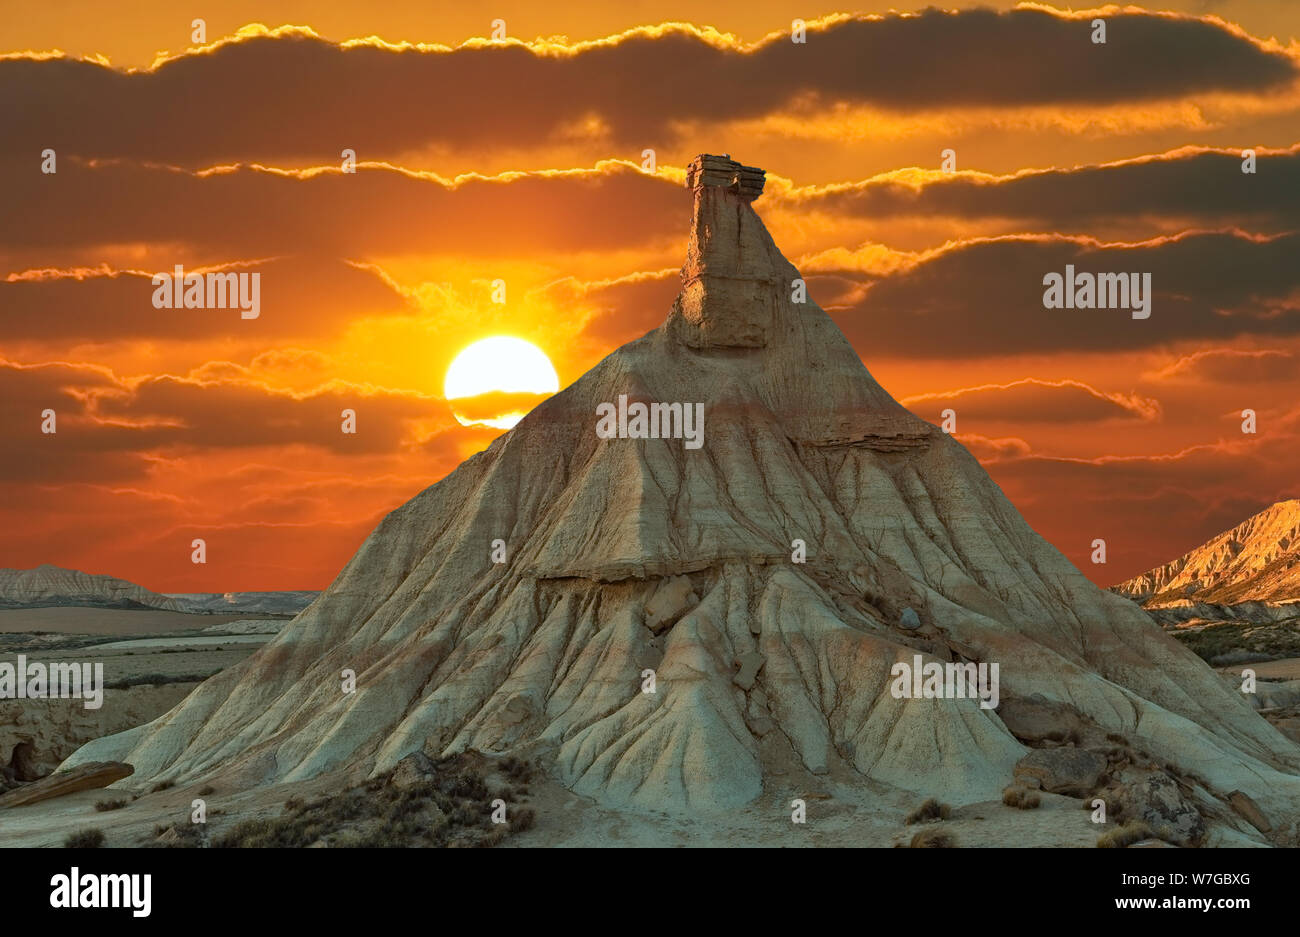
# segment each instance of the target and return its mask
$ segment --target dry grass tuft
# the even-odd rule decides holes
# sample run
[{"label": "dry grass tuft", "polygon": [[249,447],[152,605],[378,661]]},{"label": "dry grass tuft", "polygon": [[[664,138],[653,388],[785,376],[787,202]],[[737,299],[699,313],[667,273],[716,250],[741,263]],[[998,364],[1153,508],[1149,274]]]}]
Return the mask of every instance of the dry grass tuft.
[{"label": "dry grass tuft", "polygon": [[951,809],[948,805],[940,802],[933,798],[929,798],[917,808],[907,815],[904,822],[908,825],[925,822],[934,822],[945,820],[949,817]]},{"label": "dry grass tuft", "polygon": [[1099,837],[1096,844],[1097,848],[1126,848],[1132,844],[1152,837],[1153,833],[1144,821],[1134,820],[1113,829]]},{"label": "dry grass tuft", "polygon": [[928,828],[920,831],[914,835],[908,848],[955,848],[957,844],[956,837],[949,832],[940,828]]}]

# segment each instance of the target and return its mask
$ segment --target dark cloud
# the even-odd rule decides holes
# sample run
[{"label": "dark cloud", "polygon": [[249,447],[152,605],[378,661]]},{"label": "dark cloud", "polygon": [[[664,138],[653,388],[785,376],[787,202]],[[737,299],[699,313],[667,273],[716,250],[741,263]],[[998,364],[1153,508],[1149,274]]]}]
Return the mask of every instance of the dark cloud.
[{"label": "dark cloud", "polygon": [[[1066,351],[1100,351],[1144,348],[1196,339],[1227,339],[1243,335],[1275,336],[1300,334],[1300,309],[1295,300],[1300,284],[1300,265],[1296,264],[1300,235],[1292,234],[1263,239],[1232,233],[1196,233],[1129,245],[1103,245],[1084,240],[1050,236],[1011,237],[967,242],[945,249],[904,272],[874,282],[857,305],[831,312],[839,325],[859,349],[869,349],[872,354],[939,359]],[[1135,321],[1128,310],[1044,309],[1044,275],[1064,272],[1069,263],[1079,272],[1150,272],[1153,295],[1149,319]]]},{"label": "dark cloud", "polygon": [[[59,363],[26,366],[0,361],[0,431],[8,441],[0,462],[0,481],[60,482],[79,481],[102,483],[143,477],[155,452],[270,446],[312,446],[347,455],[396,453],[411,439],[414,422],[455,423],[445,402],[411,394],[358,388],[337,382],[310,393],[296,395],[262,386],[236,365],[203,368],[204,378],[157,376],[129,382],[93,366]],[[42,411],[48,408],[56,412],[57,434],[42,434]],[[356,434],[341,431],[344,408],[356,411]],[[206,376],[222,372],[223,380]]]},{"label": "dark cloud", "polygon": [[1080,223],[1156,215],[1178,219],[1215,218],[1221,223],[1268,223],[1293,226],[1300,220],[1300,146],[1281,153],[1257,153],[1255,174],[1243,173],[1241,154],[1197,149],[1133,161],[1068,169],[1030,172],[992,179],[958,174],[933,180],[919,188],[887,179],[794,194],[787,200],[791,208],[818,208],[838,215],[871,219],[902,215],[1021,219],[1052,228],[1078,228]]},{"label": "dark cloud", "polygon": [[[1061,459],[1034,455],[988,463],[989,473],[1035,529],[1096,581],[1112,584],[1176,558],[1274,502],[1300,495],[1292,467],[1298,439],[1292,435],[1262,436],[1251,442],[1221,442],[1211,427],[1181,452],[1127,458]],[[1092,539],[1106,539],[1108,562],[1100,568],[1091,562]]]},{"label": "dark cloud", "polygon": [[1042,423],[1065,424],[1121,419],[1132,420],[1150,420],[1159,417],[1160,409],[1158,401],[1134,395],[1104,392],[1079,381],[1048,382],[1034,379],[1024,379],[1004,384],[994,384],[904,398],[899,402],[921,417],[937,424],[941,422],[943,409],[953,409],[957,415],[959,428],[970,428],[971,420],[986,423]]},{"label": "dark cloud", "polygon": [[545,290],[557,304],[576,303],[592,311],[582,333],[583,337],[610,347],[616,347],[641,336],[664,322],[682,285],[677,270],[638,274],[609,281],[585,283],[569,278],[551,284]]},{"label": "dark cloud", "polygon": [[1150,376],[1153,380],[1198,383],[1206,382],[1235,384],[1276,381],[1294,381],[1300,373],[1293,352],[1280,349],[1241,350],[1236,349],[1207,349],[1179,358]]},{"label": "dark cloud", "polygon": [[[259,273],[259,316],[245,320],[236,304],[227,302],[232,308],[190,309],[154,308],[155,287],[149,274],[138,272],[90,271],[33,275],[19,279],[0,280],[0,304],[6,341],[51,339],[105,342],[127,339],[157,340],[217,336],[250,340],[294,334],[319,334],[365,315],[394,314],[410,310],[404,298],[375,272],[339,261],[308,258],[289,258],[220,269],[227,273]],[[177,263],[189,274],[204,269],[205,255],[185,255],[177,250],[172,265],[159,272],[173,273]]]},{"label": "dark cloud", "polygon": [[295,174],[245,167],[202,173],[120,162],[94,165],[66,159],[56,175],[41,177],[38,184],[0,187],[0,250],[31,250],[128,243],[173,244],[219,253],[222,258],[312,251],[356,258],[407,253],[446,253],[465,255],[549,254],[643,244],[680,232],[690,216],[689,193],[665,178],[647,175],[623,164],[606,164],[594,170],[474,177],[451,182],[389,168],[361,166],[355,174],[330,171]]},{"label": "dark cloud", "polygon": [[916,15],[845,18],[811,29],[804,45],[779,36],[753,48],[707,39],[689,27],[644,31],[570,48],[491,43],[448,50],[361,44],[341,46],[301,34],[251,37],[165,62],[154,70],[128,73],[86,61],[15,59],[0,61],[0,119],[6,152],[33,156],[47,146],[64,153],[194,164],[249,158],[311,157],[332,161],[345,146],[367,159],[443,142],[459,146],[526,145],[556,138],[593,119],[613,142],[638,147],[677,139],[683,122],[711,123],[762,116],[797,101],[811,107],[854,102],[902,111],[972,106],[1083,105],[1154,100],[1204,92],[1265,92],[1295,79],[1295,62],[1213,22],[1178,16],[1117,12],[1107,16],[1107,43],[1092,44],[1090,21],[1036,10],[945,12],[931,8]]},{"label": "dark cloud", "polygon": [[[26,367],[0,360],[0,428],[6,443],[0,450],[0,483],[18,481],[48,485],[88,479],[105,484],[143,476],[147,461],[134,450],[149,439],[148,431],[136,427],[103,425],[85,416],[87,394],[113,391],[121,386],[107,371],[89,366],[55,363]],[[54,410],[56,433],[42,431],[45,410]]]}]

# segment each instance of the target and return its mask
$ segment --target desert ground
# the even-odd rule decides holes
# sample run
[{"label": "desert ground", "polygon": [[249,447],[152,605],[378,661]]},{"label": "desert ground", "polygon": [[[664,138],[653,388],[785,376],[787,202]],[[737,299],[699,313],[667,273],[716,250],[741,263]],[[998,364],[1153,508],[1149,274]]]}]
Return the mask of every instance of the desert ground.
[{"label": "desert ground", "polygon": [[[510,797],[510,810],[528,810],[531,823],[492,845],[572,847],[615,846],[908,846],[920,832],[942,829],[954,846],[1094,847],[1101,835],[1082,799],[1038,790],[1035,809],[1022,809],[992,800],[950,808],[942,824],[905,822],[919,804],[917,795],[870,783],[864,790],[861,776],[839,767],[817,777],[809,773],[795,755],[778,744],[769,755],[774,783],[753,803],[734,810],[706,812],[690,817],[650,811],[610,810],[559,785],[545,769],[531,776],[526,795]],[[0,655],[25,654],[33,661],[74,660],[104,663],[108,689],[102,710],[89,713],[76,701],[0,701],[2,757],[11,763],[24,760],[17,750],[19,737],[34,738],[45,754],[44,771],[88,739],[142,724],[169,710],[199,684],[199,678],[221,671],[248,656],[272,635],[218,633],[241,616],[197,616],[170,612],[54,608],[0,612]],[[109,788],[82,791],[31,806],[5,809],[0,817],[0,845],[23,847],[60,847],[76,834],[98,829],[109,847],[214,845],[254,823],[273,824],[291,815],[296,804],[331,801],[366,779],[353,773],[335,771],[307,781],[239,791],[218,782],[161,788],[127,779]],[[1226,680],[1250,665],[1266,685],[1300,678],[1300,657],[1216,667]],[[1206,845],[1265,846],[1259,837],[1215,826]],[[1289,709],[1264,708],[1262,714],[1287,735],[1300,739],[1300,722]],[[320,833],[315,845],[347,845],[347,835],[363,821],[348,820]],[[203,799],[207,822],[199,826],[189,822],[195,799]],[[793,823],[791,815],[795,798],[805,803],[806,823]],[[1135,845],[1159,847],[1167,844],[1151,838]],[[548,755],[538,751],[535,762],[544,767]],[[490,757],[484,777],[493,778]]]},{"label": "desert ground", "polygon": [[247,615],[200,615],[152,609],[107,609],[88,607],[50,607],[44,608],[0,610],[0,634],[27,633],[56,633],[70,635],[111,635],[160,634],[189,631],[240,619],[252,617]]}]

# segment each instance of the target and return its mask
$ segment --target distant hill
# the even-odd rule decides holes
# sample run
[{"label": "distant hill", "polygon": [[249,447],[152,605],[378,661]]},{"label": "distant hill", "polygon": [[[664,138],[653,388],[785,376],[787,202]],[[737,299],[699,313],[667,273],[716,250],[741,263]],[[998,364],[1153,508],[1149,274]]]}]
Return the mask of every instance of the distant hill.
[{"label": "distant hill", "polygon": [[168,594],[168,598],[176,601],[181,610],[203,614],[240,614],[247,613],[294,616],[311,604],[320,593],[313,590],[288,591],[175,594]]},{"label": "distant hill", "polygon": [[1136,601],[1149,611],[1180,615],[1192,615],[1203,618],[1241,618],[1251,620],[1274,620],[1300,615],[1300,500],[1293,499],[1277,503],[1178,558],[1114,586],[1112,590]]},{"label": "distant hill", "polygon": [[184,611],[180,603],[168,596],[155,593],[138,585],[112,576],[91,574],[43,563],[34,569],[0,569],[0,609],[79,606],[125,609],[160,609],[172,611]]}]

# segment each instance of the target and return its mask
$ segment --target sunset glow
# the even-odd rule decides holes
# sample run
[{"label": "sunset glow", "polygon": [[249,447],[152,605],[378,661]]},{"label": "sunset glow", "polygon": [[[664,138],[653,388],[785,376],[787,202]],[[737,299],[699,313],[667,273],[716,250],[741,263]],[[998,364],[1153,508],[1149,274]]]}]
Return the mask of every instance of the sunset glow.
[{"label": "sunset glow", "polygon": [[[471,4],[225,3],[208,12],[203,42],[169,2],[146,0],[118,18],[89,3],[35,5],[9,20],[0,54],[0,421],[6,434],[0,465],[0,567],[61,566],[120,576],[161,591],[323,588],[383,516],[481,450],[559,387],[664,322],[678,290],[691,201],[681,182],[698,152],[733,152],[768,175],[755,211],[882,387],[926,421],[956,412],[955,433],[1033,526],[1093,580],[1106,586],[1172,559],[1276,501],[1300,495],[1294,465],[1300,446],[1300,216],[1300,5],[1289,0],[1171,0],[1158,8],[1107,7],[1108,44],[1092,45],[1089,12],[999,0],[889,14],[889,3],[792,11],[785,2],[708,0],[687,5]],[[1043,307],[1044,274],[1069,270],[1150,273],[1150,315]],[[152,277],[187,272],[260,275],[255,319],[235,308],[155,307]],[[212,542],[206,566],[188,561],[194,537]],[[1108,542],[1106,565],[1089,561],[1095,538]],[[356,411],[357,433],[339,432],[341,411]],[[806,23],[806,44],[791,42],[792,15]],[[57,412],[58,434],[40,432],[44,410]],[[1244,409],[1256,413],[1257,433],[1241,432]],[[498,17],[508,40],[490,40]]]},{"label": "sunset glow", "polygon": [[539,348],[524,340],[508,336],[495,336],[477,341],[459,353],[448,369],[444,383],[444,394],[453,405],[453,415],[465,427],[477,423],[500,429],[511,429],[526,413],[514,410],[487,417],[473,417],[457,407],[464,399],[494,393],[552,394],[559,389],[559,379],[551,362]]}]

